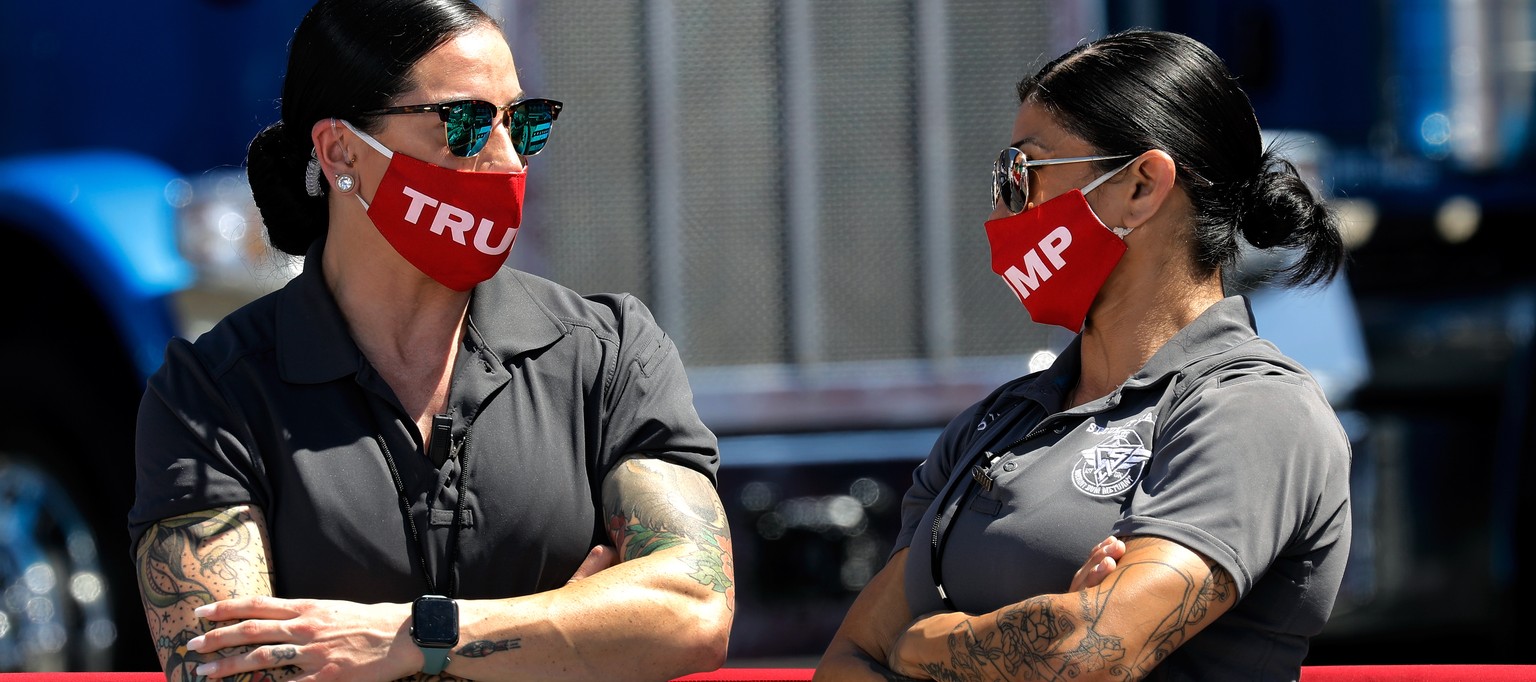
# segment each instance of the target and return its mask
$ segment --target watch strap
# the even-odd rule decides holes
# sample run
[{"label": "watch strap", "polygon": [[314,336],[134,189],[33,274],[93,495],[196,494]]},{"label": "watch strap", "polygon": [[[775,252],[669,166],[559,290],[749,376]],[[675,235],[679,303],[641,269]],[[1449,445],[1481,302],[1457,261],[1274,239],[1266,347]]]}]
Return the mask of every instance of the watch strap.
[{"label": "watch strap", "polygon": [[444,647],[440,648],[434,647],[419,647],[424,657],[424,661],[422,673],[435,675],[441,673],[447,666],[449,662],[450,647]]}]

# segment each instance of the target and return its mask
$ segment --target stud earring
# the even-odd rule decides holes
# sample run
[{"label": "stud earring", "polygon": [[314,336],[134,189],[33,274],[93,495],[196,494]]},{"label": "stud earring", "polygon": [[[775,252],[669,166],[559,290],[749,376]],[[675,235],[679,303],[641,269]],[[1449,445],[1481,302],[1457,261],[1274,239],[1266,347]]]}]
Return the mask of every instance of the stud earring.
[{"label": "stud earring", "polygon": [[356,180],[352,175],[343,173],[336,175],[336,181],[335,183],[337,190],[343,193],[350,193],[355,187]]},{"label": "stud earring", "polygon": [[321,168],[316,155],[316,151],[312,147],[311,154],[311,158],[307,161],[305,175],[305,185],[306,193],[311,197],[321,197],[324,193],[324,187],[321,181]]}]

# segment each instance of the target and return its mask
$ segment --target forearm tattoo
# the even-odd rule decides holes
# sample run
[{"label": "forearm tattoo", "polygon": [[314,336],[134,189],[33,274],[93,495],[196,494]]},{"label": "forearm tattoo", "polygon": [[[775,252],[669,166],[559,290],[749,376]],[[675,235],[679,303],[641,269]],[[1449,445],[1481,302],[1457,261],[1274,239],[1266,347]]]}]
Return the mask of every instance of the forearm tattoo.
[{"label": "forearm tattoo", "polygon": [[[272,594],[264,544],[258,536],[256,518],[249,508],[240,507],[197,512],[160,521],[149,529],[136,548],[136,564],[139,587],[152,638],[168,681],[205,679],[195,674],[196,665],[253,649],[248,647],[206,654],[190,651],[186,642],[219,625],[192,615],[198,606],[233,597]],[[243,674],[226,678],[246,682],[267,682],[291,678],[299,674],[298,669],[289,667]]]},{"label": "forearm tattoo", "polygon": [[677,558],[690,568],[689,576],[700,584],[725,595],[734,609],[734,572],[730,534],[723,507],[708,480],[696,472],[663,462],[635,458],[622,462],[605,483],[605,499],[609,501],[609,533],[623,560],[627,561],[675,547],[692,546],[693,550]]},{"label": "forearm tattoo", "polygon": [[[1212,604],[1231,602],[1235,596],[1234,582],[1224,570],[1215,566],[1198,586],[1189,571],[1162,562],[1137,562],[1114,572],[1099,589],[1078,592],[1078,609],[1063,608],[1059,596],[1039,596],[997,612],[994,628],[980,634],[969,620],[961,624],[948,634],[949,661],[924,663],[921,667],[932,679],[944,682],[971,682],[1026,679],[1055,680],[1076,679],[1088,672],[1103,670],[1116,679],[1134,680],[1143,678],[1189,637],[1209,615]],[[1164,615],[1131,660],[1123,638],[1100,630],[1109,604],[1120,584],[1130,573],[1149,570],[1168,571],[1185,583],[1180,601]]]},{"label": "forearm tattoo", "polygon": [[512,650],[521,648],[521,638],[512,638],[495,641],[489,640],[478,640],[460,647],[454,654],[466,658],[482,658],[498,652]]}]

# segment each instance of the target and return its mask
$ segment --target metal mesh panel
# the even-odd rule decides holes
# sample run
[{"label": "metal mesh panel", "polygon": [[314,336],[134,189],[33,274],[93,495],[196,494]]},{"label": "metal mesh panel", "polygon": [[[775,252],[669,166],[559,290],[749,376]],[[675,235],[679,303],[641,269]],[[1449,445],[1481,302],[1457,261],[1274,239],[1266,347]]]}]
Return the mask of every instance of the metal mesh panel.
[{"label": "metal mesh panel", "polygon": [[[548,152],[534,160],[526,232],[519,236],[518,263],[581,291],[630,291],[644,298],[675,337],[689,366],[791,363],[793,289],[787,194],[793,168],[815,168],[813,255],[815,334],[798,337],[809,357],[827,361],[925,358],[923,273],[945,273],[922,248],[923,165],[919,158],[917,59],[914,6],[911,2],[807,3],[811,65],[799,77],[787,71],[785,4],[770,0],[725,3],[685,0],[653,5],[629,0],[536,3],[532,22],[540,42],[536,92],[568,103]],[[942,151],[953,205],[951,245],[954,352],[961,356],[1012,355],[1062,343],[1063,334],[1031,322],[1003,283],[990,271],[985,231],[990,164],[1011,130],[1017,80],[1052,56],[1049,0],[976,0],[946,5],[948,75],[944,84],[951,147]],[[813,95],[815,163],[794,165],[794,136],[786,133],[787,98],[808,79]],[[671,133],[671,189],[657,186],[656,126]],[[675,99],[658,103],[657,73],[663,74]],[[666,7],[663,36],[655,36],[657,7]],[[681,265],[662,273],[655,258]],[[672,112],[670,121],[652,120],[658,109]],[[670,40],[663,51],[648,41]],[[676,225],[655,224],[669,214]]]},{"label": "metal mesh panel", "polygon": [[644,24],[640,4],[630,0],[585,0],[581,2],[539,2],[535,16],[541,70],[531,70],[520,46],[513,46],[521,67],[544,83],[537,91],[526,81],[528,92],[561,100],[566,104],[546,150],[531,161],[527,204],[531,210],[514,252],[523,258],[537,257],[537,263],[516,263],[581,292],[631,292],[651,304],[648,222],[646,83],[643,53]]},{"label": "metal mesh panel", "polygon": [[687,332],[682,350],[691,365],[770,363],[786,360],[780,125],[777,3],[772,0],[733,1],[685,0],[674,3],[678,108],[680,241],[685,265],[681,306]]},{"label": "metal mesh panel", "polygon": [[920,267],[917,233],[916,162],[912,19],[910,2],[813,3],[815,72],[821,164],[819,213],[823,358],[834,361],[912,358],[921,355]]},{"label": "metal mesh panel", "polygon": [[1022,78],[1049,61],[1050,17],[1046,0],[973,0],[949,5],[951,96],[957,104],[952,111],[954,205],[956,213],[953,250],[957,313],[957,354],[964,356],[987,356],[1025,353],[1041,347],[1060,345],[1064,332],[1031,322],[1016,298],[990,268],[990,253],[983,225],[989,214],[991,165],[999,150],[1007,145],[1018,104],[1015,85]]}]

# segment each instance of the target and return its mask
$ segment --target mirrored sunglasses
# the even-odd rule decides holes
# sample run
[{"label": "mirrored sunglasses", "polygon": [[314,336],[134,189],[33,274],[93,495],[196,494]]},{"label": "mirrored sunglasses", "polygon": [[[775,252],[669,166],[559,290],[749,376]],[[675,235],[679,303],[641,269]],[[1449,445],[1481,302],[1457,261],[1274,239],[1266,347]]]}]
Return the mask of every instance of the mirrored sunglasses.
[{"label": "mirrored sunglasses", "polygon": [[497,118],[505,111],[505,122],[515,151],[522,156],[536,155],[546,144],[553,125],[563,106],[561,102],[548,99],[522,99],[500,107],[486,101],[470,99],[439,103],[408,105],[360,112],[364,115],[377,115],[437,113],[444,123],[446,143],[450,153],[460,157],[473,157],[484,149]]},{"label": "mirrored sunglasses", "polygon": [[999,201],[1004,201],[1009,211],[1016,214],[1023,211],[1028,202],[1029,190],[1029,168],[1044,166],[1112,160],[1128,158],[1134,155],[1113,155],[1031,160],[1021,151],[1012,147],[1003,149],[994,164],[992,180],[992,205],[996,206]]}]

